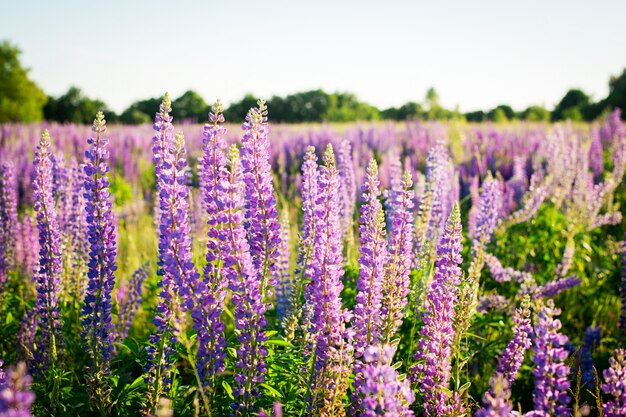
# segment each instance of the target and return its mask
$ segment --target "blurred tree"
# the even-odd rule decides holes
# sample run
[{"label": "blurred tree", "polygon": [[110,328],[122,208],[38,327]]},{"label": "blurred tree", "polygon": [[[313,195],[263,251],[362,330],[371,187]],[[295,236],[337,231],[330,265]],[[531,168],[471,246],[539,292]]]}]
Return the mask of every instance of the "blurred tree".
[{"label": "blurred tree", "polygon": [[486,115],[484,111],[480,110],[476,111],[465,113],[465,117],[468,122],[482,122],[486,120]]},{"label": "blurred tree", "polygon": [[335,122],[346,122],[360,120],[377,120],[381,117],[378,109],[366,103],[359,102],[354,94],[348,93],[334,93],[329,96],[329,105],[327,110],[323,117],[324,120]]},{"label": "blurred tree", "polygon": [[502,122],[514,119],[516,115],[514,110],[508,105],[503,104],[497,106],[491,110],[487,114],[487,119],[497,122]]},{"label": "blurred tree", "polygon": [[28,122],[41,120],[43,116],[43,107],[46,102],[46,96],[39,86],[28,78],[28,69],[23,68],[19,60],[19,56],[21,52],[18,47],[12,45],[7,41],[3,41],[0,45],[0,123],[12,121]]},{"label": "blurred tree", "polygon": [[329,95],[322,90],[318,89],[289,95],[283,98],[275,96],[270,99],[268,105],[272,114],[272,120],[276,122],[285,122],[289,123],[298,122],[310,122],[321,121],[329,106]]},{"label": "blurred tree", "polygon": [[570,118],[573,120],[582,120],[586,109],[590,103],[590,97],[580,89],[570,89],[556,106],[552,114],[552,120],[558,121]]},{"label": "blurred tree", "polygon": [[441,106],[439,104],[439,96],[434,87],[430,87],[427,91],[425,99],[426,105],[428,109],[427,116],[428,120],[436,120],[442,118],[443,115]]},{"label": "blurred tree", "polygon": [[425,117],[425,113],[424,109],[422,105],[416,102],[409,102],[397,108],[393,107],[384,110],[379,113],[383,119],[398,120],[416,119],[415,118],[421,119]]},{"label": "blurred tree", "polygon": [[616,108],[620,108],[622,111],[621,116],[623,120],[626,120],[626,69],[624,69],[621,75],[617,76],[611,76],[609,83],[609,94],[606,100],[606,104],[612,109]]},{"label": "blurred tree", "polygon": [[550,111],[545,108],[541,106],[535,105],[531,105],[521,113],[520,117],[524,120],[535,122],[539,122],[550,121]]},{"label": "blurred tree", "polygon": [[119,117],[120,121],[124,123],[135,124],[148,123],[152,121],[159,108],[162,98],[160,97],[156,97],[143,100],[137,101],[130,105]]},{"label": "blurred tree", "polygon": [[[177,121],[188,120],[202,123],[208,121],[208,113],[210,107],[199,94],[192,90],[188,90],[172,102],[172,115]],[[158,106],[154,111],[158,111]]]},{"label": "blurred tree", "polygon": [[82,124],[91,124],[97,112],[102,111],[106,113],[107,119],[111,119],[112,112],[108,110],[106,104],[102,101],[98,99],[91,99],[85,96],[79,88],[71,86],[65,94],[57,98],[49,97],[47,103],[44,108],[44,114],[46,119],[61,122],[66,122]]},{"label": "blurred tree", "polygon": [[[257,105],[258,98],[253,95],[249,93],[245,95],[243,99],[238,102],[232,103],[224,112],[224,116],[227,123],[233,123],[238,124],[242,124],[250,108],[258,106]],[[269,108],[269,102],[268,107],[270,112],[272,112],[272,108]]]}]

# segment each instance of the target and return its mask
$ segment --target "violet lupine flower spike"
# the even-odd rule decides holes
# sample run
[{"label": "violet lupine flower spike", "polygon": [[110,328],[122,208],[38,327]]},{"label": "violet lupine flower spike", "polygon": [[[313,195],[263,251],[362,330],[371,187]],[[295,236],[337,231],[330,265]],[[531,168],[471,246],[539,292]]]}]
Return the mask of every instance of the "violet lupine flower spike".
[{"label": "violet lupine flower spike", "polygon": [[343,262],[339,204],[339,177],[332,146],[328,145],[323,158],[324,164],[320,169],[318,177],[318,193],[314,210],[315,222],[315,238],[310,303],[313,307],[311,327],[312,338],[313,366],[311,377],[311,385],[310,414],[314,416],[334,415],[344,408],[342,402],[347,386],[347,377],[351,372],[351,347],[349,343],[350,335],[346,328],[346,324],[349,320],[349,313],[342,310],[340,294],[343,288],[341,281],[344,272],[342,266]]},{"label": "violet lupine flower spike", "polygon": [[496,227],[500,215],[502,210],[503,199],[499,181],[489,176],[483,185],[479,200],[479,204],[476,221],[476,228],[474,236],[474,252],[488,244]]},{"label": "violet lupine flower spike", "polygon": [[111,296],[115,282],[117,249],[111,199],[107,174],[109,167],[107,163],[109,156],[108,139],[103,136],[106,131],[106,123],[103,113],[99,112],[96,116],[92,129],[96,136],[88,139],[89,148],[86,153],[85,175],[85,192],[89,247],[88,280],[81,316],[83,329],[82,334],[84,345],[91,359],[86,374],[90,397],[100,411],[105,412],[110,405],[109,395],[110,389],[107,379],[110,374],[110,363],[113,346],[113,339],[111,315]]},{"label": "violet lupine flower spike", "polygon": [[515,323],[513,339],[508,344],[501,357],[494,377],[491,382],[491,393],[494,397],[497,394],[495,384],[499,375],[503,377],[507,382],[509,387],[512,385],[523,362],[525,351],[531,347],[532,343],[530,337],[532,330],[530,316],[530,300],[529,296],[525,296],[519,309],[517,309],[513,318],[513,322]]},{"label": "violet lupine flower spike", "polygon": [[50,147],[50,135],[45,129],[35,155],[33,178],[33,193],[35,204],[34,208],[37,213],[37,225],[39,233],[40,250],[39,255],[39,269],[37,275],[37,299],[35,308],[40,318],[40,334],[34,357],[34,365],[41,371],[45,370],[57,360],[61,343],[59,295],[62,269],[61,246],[61,235],[57,220],[57,215],[52,190],[52,167]]},{"label": "violet lupine flower spike", "polygon": [[389,243],[389,261],[386,266],[385,279],[383,286],[382,317],[382,342],[389,344],[397,330],[401,327],[410,286],[410,273],[413,262],[413,229],[414,225],[413,204],[414,193],[411,173],[407,171],[402,175],[401,187],[398,191],[392,193],[390,204],[392,216],[391,221],[391,237]]},{"label": "violet lupine flower spike", "polygon": [[[315,207],[318,191],[318,165],[314,147],[309,146],[306,151],[302,168],[301,196],[302,200],[302,228],[300,238],[297,266],[290,304],[290,310],[285,321],[286,332],[289,339],[293,339],[300,319],[302,317],[302,327],[308,329],[310,320],[312,315],[310,299],[312,285],[308,285],[312,281],[313,275],[315,232]],[[301,311],[307,306],[309,311]]]},{"label": "violet lupine flower spike", "polygon": [[[186,170],[187,165],[184,136],[180,132],[172,141],[170,135],[160,136],[160,128],[167,132],[169,127],[159,126],[159,121],[164,122],[171,119],[167,113],[169,109],[169,100],[167,94],[156,117],[155,129],[157,132],[154,139],[155,143],[153,160],[161,164],[157,180],[160,219],[159,224],[159,270],[161,290],[158,313],[154,320],[158,331],[151,336],[148,365],[148,381],[151,385],[148,409],[154,410],[161,396],[169,390],[170,381],[169,372],[172,365],[173,344],[185,329],[185,322],[178,317],[194,307],[192,294],[198,290],[199,275],[192,260],[189,218],[189,203]],[[156,153],[162,151],[162,156]]]},{"label": "violet lupine flower spike", "polygon": [[[206,394],[212,393],[214,377],[225,370],[226,344],[224,333],[225,327],[220,317],[224,309],[227,285],[227,281],[221,269],[226,254],[230,254],[231,248],[229,229],[231,223],[228,217],[229,195],[229,179],[226,167],[225,140],[226,129],[221,124],[224,120],[222,103],[218,100],[209,114],[209,123],[204,126],[202,141],[203,155],[201,159],[202,192],[208,228],[207,237],[206,265],[203,270],[203,277],[199,286],[205,286],[197,291],[197,295],[200,299],[193,311],[194,327],[197,332],[198,348],[196,366]],[[210,404],[204,406],[209,408]]]},{"label": "violet lupine flower spike", "polygon": [[603,371],[604,382],[601,387],[603,392],[607,395],[611,397],[607,402],[603,404],[603,410],[605,417],[617,417],[626,415],[626,349],[616,349],[613,355],[609,360],[610,367]]},{"label": "violet lupine flower spike", "polygon": [[360,234],[359,261],[360,267],[353,321],[355,357],[355,384],[356,395],[353,399],[353,409],[358,410],[360,406],[359,388],[362,381],[361,369],[363,364],[361,359],[366,347],[378,343],[381,336],[381,321],[383,289],[383,284],[385,277],[385,268],[388,257],[384,213],[379,198],[381,193],[379,188],[378,167],[376,161],[372,159],[369,164],[362,190],[363,190],[359,230]]},{"label": "violet lupine flower spike", "polygon": [[236,328],[235,332],[238,340],[235,382],[233,393],[236,402],[234,406],[237,415],[246,415],[253,411],[255,400],[263,394],[258,387],[263,382],[267,370],[264,360],[268,353],[264,343],[266,339],[265,326],[266,328],[265,307],[262,301],[261,288],[261,278],[254,266],[243,223],[244,186],[242,167],[238,149],[234,144],[230,149],[228,157],[229,169],[228,197],[225,209],[229,224],[228,228],[231,245],[223,261],[222,271],[233,294],[232,299]]},{"label": "violet lupine flower spike", "polygon": [[27,373],[25,363],[20,363],[15,367],[9,368],[6,373],[5,379],[4,383],[0,383],[0,416],[5,417],[32,417],[31,408],[36,397],[31,390],[31,378]]},{"label": "violet lupine flower spike", "polygon": [[458,399],[449,397],[446,393],[451,375],[452,344],[455,334],[453,325],[461,273],[460,265],[461,261],[462,239],[459,207],[456,203],[448,219],[437,249],[438,258],[435,264],[434,275],[426,306],[426,312],[417,351],[414,357],[418,363],[411,368],[411,375],[413,382],[418,384],[418,390],[423,395],[425,414],[429,416],[442,415],[448,413],[457,406]]},{"label": "violet lupine flower spike", "polygon": [[400,381],[397,371],[393,368],[392,363],[395,349],[388,344],[383,346],[369,346],[364,353],[363,382],[359,387],[359,393],[362,398],[362,410],[359,415],[363,417],[391,416],[396,417],[413,417],[413,413],[409,408],[415,398],[407,380]]},{"label": "violet lupine flower spike", "polygon": [[343,228],[343,235],[349,244],[353,231],[353,221],[357,190],[351,146],[349,140],[345,140],[341,143],[337,157],[337,166],[341,180],[340,185],[340,197],[341,205],[340,209],[341,213]]},{"label": "violet lupine flower spike", "polygon": [[533,372],[535,379],[535,387],[533,398],[535,412],[550,416],[565,417],[570,415],[568,405],[571,399],[568,393],[570,386],[568,378],[571,369],[564,362],[568,356],[568,352],[564,347],[568,340],[567,336],[560,333],[561,323],[556,317],[562,311],[554,306],[554,302],[551,298],[538,314],[538,322],[534,329],[535,337],[535,353],[533,360],[536,366]]},{"label": "violet lupine flower spike", "polygon": [[354,318],[353,327],[355,331],[354,341],[355,357],[360,358],[367,346],[377,343],[380,337],[382,296],[382,290],[386,264],[388,257],[384,215],[381,203],[379,199],[381,193],[379,188],[378,169],[377,162],[373,158],[369,164],[363,188],[360,222],[360,255],[359,260],[360,268],[357,286],[356,304],[354,308]]},{"label": "violet lupine flower spike", "polygon": [[3,162],[0,168],[0,224],[3,226],[0,229],[0,297],[3,291],[2,287],[6,280],[8,272],[15,268],[16,241],[18,221],[17,206],[17,186],[14,165],[10,162]]},{"label": "violet lupine flower spike", "polygon": [[169,284],[177,299],[172,301],[180,305],[183,313],[193,307],[193,292],[199,277],[192,259],[189,219],[188,195],[189,189],[186,183],[186,177],[185,170],[187,165],[186,158],[185,140],[182,133],[177,133],[173,142],[166,142],[165,154],[161,168],[160,177],[156,180],[159,185],[160,213],[161,213],[159,246],[161,272],[163,276],[164,290],[166,290],[165,283]]},{"label": "violet lupine flower spike", "polygon": [[276,307],[278,318],[282,321],[290,307],[291,284],[290,251],[290,222],[286,211],[280,215],[280,245],[278,253],[276,269],[274,271],[275,276],[274,281],[276,284]]},{"label": "violet lupine flower spike", "polygon": [[491,383],[491,388],[484,394],[483,401],[484,406],[476,412],[475,416],[478,417],[511,417],[509,416],[519,415],[513,411],[513,407],[510,401],[511,392],[510,391],[510,382],[501,374],[496,374]]},{"label": "violet lupine flower spike", "polygon": [[259,100],[258,107],[250,110],[246,117],[246,121],[242,126],[244,133],[241,144],[241,162],[243,170],[245,189],[245,226],[250,246],[250,254],[255,268],[260,276],[261,285],[260,290],[264,300],[271,296],[271,286],[275,286],[273,279],[276,266],[277,251],[280,245],[280,228],[272,178],[271,167],[269,159],[269,150],[267,116],[267,108],[264,100]]},{"label": "violet lupine flower spike", "polygon": [[148,271],[148,263],[145,263],[133,273],[131,279],[118,289],[116,296],[118,308],[118,323],[115,340],[119,343],[123,342],[128,335],[136,312],[141,305],[142,297],[142,291],[143,283],[147,277]]},{"label": "violet lupine flower spike", "polygon": [[622,242],[622,273],[621,277],[619,290],[621,301],[621,306],[622,306],[619,318],[619,326],[620,334],[622,342],[626,343],[626,242]]}]

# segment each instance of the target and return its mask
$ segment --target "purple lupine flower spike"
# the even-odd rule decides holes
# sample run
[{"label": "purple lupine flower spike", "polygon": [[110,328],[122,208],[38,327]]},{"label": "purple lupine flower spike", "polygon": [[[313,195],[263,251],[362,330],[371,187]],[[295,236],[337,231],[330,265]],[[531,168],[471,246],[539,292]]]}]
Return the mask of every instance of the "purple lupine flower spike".
[{"label": "purple lupine flower spike", "polygon": [[489,177],[484,183],[480,194],[478,210],[476,216],[476,223],[474,235],[474,251],[485,246],[490,241],[502,211],[503,199],[499,181]]},{"label": "purple lupine flower spike", "polygon": [[6,382],[6,374],[3,368],[3,365],[4,363],[2,359],[0,359],[0,387],[4,386]]},{"label": "purple lupine flower spike", "polygon": [[392,191],[390,205],[391,209],[391,237],[389,243],[389,260],[386,266],[385,279],[383,286],[383,297],[381,313],[382,331],[382,342],[390,344],[395,332],[401,327],[410,286],[410,273],[413,262],[413,229],[414,225],[413,206],[413,184],[410,172],[406,171],[402,177],[400,190]]},{"label": "purple lupine flower spike", "polygon": [[485,393],[483,400],[484,406],[476,412],[475,417],[510,417],[518,414],[513,412],[513,408],[510,399],[511,394],[510,389],[510,384],[503,374],[497,374],[492,381],[490,390]]},{"label": "purple lupine flower spike", "polygon": [[512,321],[515,323],[514,332],[514,336],[507,346],[501,357],[494,377],[491,382],[491,394],[496,396],[495,385],[498,376],[502,376],[511,387],[517,376],[517,374],[523,363],[525,351],[530,348],[532,344],[530,337],[532,330],[530,316],[530,298],[525,296],[519,309],[517,309]]},{"label": "purple lupine flower spike", "polygon": [[100,411],[108,409],[110,389],[107,380],[110,373],[110,363],[113,347],[113,338],[111,314],[111,296],[115,282],[117,249],[111,199],[107,174],[109,167],[107,163],[109,158],[108,139],[104,137],[106,130],[106,123],[103,113],[99,112],[96,116],[92,129],[96,136],[88,139],[89,148],[86,152],[86,163],[84,168],[86,176],[84,185],[86,202],[85,209],[87,216],[89,249],[88,280],[81,316],[83,342],[91,360],[86,375],[90,397]]},{"label": "purple lupine flower spike", "polygon": [[341,144],[337,156],[337,166],[341,180],[340,185],[340,208],[343,228],[342,226],[344,236],[348,237],[352,229],[354,212],[357,195],[357,189],[353,158],[352,155],[351,144],[348,140],[344,140]]},{"label": "purple lupine flower spike", "polygon": [[354,341],[355,357],[360,359],[366,347],[376,343],[380,337],[382,296],[382,290],[386,264],[388,257],[384,216],[381,203],[379,199],[380,194],[377,163],[373,158],[368,167],[363,189],[359,233],[360,231],[360,255],[359,260],[360,268],[357,286],[356,304],[354,308],[354,320],[353,327],[355,331]]},{"label": "purple lupine flower spike", "polygon": [[355,358],[355,379],[354,383],[356,394],[353,398],[353,409],[358,410],[360,406],[359,388],[362,381],[362,357],[366,347],[377,343],[381,336],[381,321],[383,289],[383,284],[385,277],[385,268],[388,257],[384,213],[379,198],[381,193],[379,187],[378,166],[374,158],[369,164],[362,190],[362,200],[359,231],[360,232],[359,261],[360,267],[353,323]]},{"label": "purple lupine flower spike", "polygon": [[283,320],[287,312],[290,308],[291,286],[290,259],[290,228],[289,219],[286,212],[280,216],[280,232],[281,238],[277,261],[277,266],[274,273],[276,274],[274,281],[276,284],[276,309],[279,320]]},{"label": "purple lupine flower spike", "polygon": [[535,353],[533,360],[536,366],[533,372],[535,379],[535,387],[533,398],[535,412],[542,413],[552,416],[565,417],[571,415],[568,406],[571,400],[568,392],[570,385],[568,378],[571,369],[564,362],[568,356],[568,352],[564,347],[568,340],[567,336],[560,333],[561,321],[554,317],[559,315],[561,311],[554,306],[554,302],[550,299],[538,314],[538,322],[534,329],[535,337]]},{"label": "purple lupine flower spike", "polygon": [[363,382],[358,389],[362,398],[362,410],[359,415],[363,417],[389,416],[402,417],[410,417],[414,415],[409,408],[415,398],[407,380],[400,381],[397,371],[393,368],[392,363],[395,349],[388,344],[383,346],[369,346],[364,353]]},{"label": "purple lupine flower spike", "polygon": [[419,392],[423,395],[425,414],[431,416],[446,414],[455,406],[454,401],[446,393],[451,375],[452,343],[454,339],[454,330],[453,326],[456,303],[458,296],[461,273],[460,265],[461,261],[462,239],[459,206],[455,204],[446,224],[444,231],[437,249],[438,258],[435,264],[434,276],[429,293],[420,340],[414,358],[419,362],[410,369],[413,382],[417,383]]},{"label": "purple lupine flower spike", "polygon": [[118,308],[118,323],[115,335],[116,342],[121,343],[128,336],[134,316],[141,304],[142,298],[142,291],[143,283],[147,277],[148,271],[148,263],[145,263],[134,272],[130,280],[118,289],[116,296]]},{"label": "purple lupine flower spike", "polygon": [[603,412],[606,417],[617,417],[626,415],[626,349],[616,349],[609,360],[610,368],[603,371],[604,382],[601,387],[603,392],[611,398],[603,404]]},{"label": "purple lupine flower spike", "polygon": [[200,162],[202,168],[201,173],[202,196],[206,213],[208,229],[207,239],[206,264],[203,270],[205,288],[197,293],[200,298],[192,314],[198,339],[197,367],[204,387],[212,387],[215,374],[223,373],[226,354],[226,342],[224,334],[224,325],[220,318],[224,309],[227,281],[219,269],[225,253],[230,253],[230,242],[227,227],[230,223],[227,208],[229,201],[229,184],[228,173],[226,169],[225,140],[226,129],[221,124],[224,120],[222,103],[218,100],[209,114],[209,123],[204,126],[202,141],[203,155]]},{"label": "purple lupine flower spike", "polygon": [[182,133],[177,134],[173,140],[169,134],[171,118],[168,113],[170,109],[169,98],[166,94],[156,117],[153,160],[160,165],[157,180],[160,219],[159,224],[159,268],[158,273],[161,277],[161,292],[157,315],[154,320],[158,331],[151,336],[147,372],[150,385],[148,409],[152,410],[156,407],[161,396],[169,392],[170,380],[169,372],[173,362],[173,345],[184,328],[184,319],[180,319],[184,313],[194,307],[194,300],[192,296],[195,292],[203,293],[198,287],[199,275],[192,260],[189,217],[189,201],[186,170],[187,165],[185,141]]},{"label": "purple lupine flower spike", "polygon": [[37,273],[37,299],[35,308],[40,318],[40,327],[41,331],[34,358],[34,365],[41,370],[45,370],[56,361],[59,347],[61,343],[59,295],[62,269],[61,246],[61,236],[57,220],[57,214],[52,193],[52,167],[50,147],[50,135],[45,129],[35,155],[33,178],[33,193],[37,215],[37,225],[39,233],[40,250],[39,255],[39,269]]},{"label": "purple lupine flower spike", "polygon": [[297,269],[294,274],[295,281],[292,287],[292,293],[290,303],[290,310],[285,325],[289,337],[293,338],[300,318],[304,329],[309,328],[313,305],[310,301],[312,286],[307,284],[312,283],[315,251],[315,207],[318,191],[318,169],[317,158],[314,146],[309,146],[306,150],[302,167],[301,195],[302,199],[302,227],[300,237]]},{"label": "purple lupine flower spike", "polygon": [[228,160],[229,164],[228,195],[226,206],[226,215],[230,224],[228,237],[231,245],[224,260],[222,271],[233,294],[232,299],[238,341],[235,382],[233,393],[235,400],[234,406],[236,413],[245,415],[254,409],[255,400],[263,394],[258,387],[264,380],[266,371],[265,358],[268,352],[264,345],[266,334],[265,306],[262,301],[261,286],[261,278],[254,266],[244,227],[242,210],[245,190],[244,178],[238,148],[234,145],[229,149]]},{"label": "purple lupine flower spike", "polygon": [[328,145],[323,158],[324,166],[320,167],[318,178],[318,193],[314,211],[315,221],[315,234],[314,255],[312,264],[313,274],[311,293],[309,302],[312,306],[313,313],[310,331],[312,333],[313,369],[311,380],[312,397],[310,401],[311,412],[315,415],[331,415],[343,408],[342,399],[347,386],[346,377],[351,373],[351,350],[348,342],[349,334],[345,326],[350,317],[342,308],[340,294],[342,290],[343,263],[340,219],[339,176],[332,146]]},{"label": "purple lupine flower spike", "polygon": [[626,342],[626,242],[622,242],[622,271],[619,290],[621,302],[621,306],[622,306],[619,317],[619,327],[621,339]]},{"label": "purple lupine flower spike", "polygon": [[280,243],[280,228],[272,178],[271,167],[269,159],[269,150],[267,116],[267,108],[263,100],[259,100],[258,107],[250,110],[246,117],[246,121],[242,126],[244,133],[241,144],[241,162],[243,170],[245,189],[245,226],[247,233],[253,265],[260,277],[261,286],[260,290],[265,300],[271,296],[272,288],[275,284],[273,280]]},{"label": "purple lupine flower spike", "polygon": [[67,262],[71,265],[71,270],[67,279],[66,286],[66,293],[70,300],[81,299],[84,291],[89,255],[89,247],[87,231],[88,227],[86,222],[85,209],[84,186],[85,179],[84,166],[75,164],[69,168],[67,188],[65,230],[64,242],[66,246],[64,255],[68,258]]},{"label": "purple lupine flower spike", "polygon": [[27,373],[25,363],[20,363],[16,366],[7,370],[4,383],[0,383],[0,416],[5,417],[32,417],[31,407],[35,399],[35,397],[30,387],[32,379]]},{"label": "purple lupine flower spike", "polygon": [[206,264],[203,270],[203,278],[206,288],[197,292],[200,299],[192,313],[198,340],[197,366],[203,387],[212,387],[215,375],[224,371],[226,354],[226,342],[224,334],[225,327],[220,318],[224,308],[227,284],[226,277],[221,273],[220,266],[225,254],[230,253],[231,246],[227,227],[231,222],[228,216],[229,192],[229,179],[226,167],[225,140],[226,129],[221,125],[224,121],[222,104],[218,99],[209,115],[209,123],[204,126],[202,141],[203,155],[200,162],[202,168],[201,173],[202,194],[208,227],[207,238]]},{"label": "purple lupine flower spike", "polygon": [[595,375],[594,368],[594,362],[592,354],[599,346],[602,338],[600,327],[589,326],[585,331],[581,346],[578,360],[579,362],[580,370],[582,375],[581,382],[583,386],[588,385],[593,383]]},{"label": "purple lupine flower spike", "polygon": [[3,226],[0,229],[0,294],[2,294],[3,285],[6,281],[8,271],[15,268],[16,241],[18,221],[17,206],[17,185],[14,166],[12,162],[3,162],[0,168],[0,224]]},{"label": "purple lupine flower spike", "polygon": [[185,170],[187,165],[186,158],[185,140],[182,133],[178,133],[172,142],[167,142],[159,177],[157,181],[160,185],[160,214],[161,212],[159,247],[161,272],[163,276],[162,280],[170,284],[172,289],[183,312],[193,308],[193,294],[199,275],[192,260],[189,218],[188,193]]},{"label": "purple lupine flower spike", "polygon": [[431,247],[437,243],[441,232],[444,226],[451,207],[449,198],[452,182],[449,156],[443,144],[439,143],[429,152],[427,159],[426,180],[426,187],[424,201],[420,204],[419,215],[419,222],[417,223],[416,238],[416,252],[420,260],[425,255],[430,255]]}]

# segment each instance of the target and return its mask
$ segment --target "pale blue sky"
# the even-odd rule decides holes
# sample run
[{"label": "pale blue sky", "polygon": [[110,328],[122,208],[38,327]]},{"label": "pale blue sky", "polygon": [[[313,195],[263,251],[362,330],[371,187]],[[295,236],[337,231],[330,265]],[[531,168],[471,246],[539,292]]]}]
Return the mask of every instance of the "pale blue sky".
[{"label": "pale blue sky", "polygon": [[254,1],[75,1],[0,0],[0,39],[9,39],[23,48],[22,61],[32,69],[31,75],[48,94],[59,95],[74,83],[91,96],[101,98],[118,112],[135,100],[170,92],[174,97],[188,89],[195,89],[210,102],[219,97],[228,103],[241,98],[246,91],[265,97],[316,88],[354,92],[363,100],[383,108],[413,100],[422,101],[428,86],[435,86],[445,107],[457,105],[464,111],[508,103],[518,110],[532,104],[554,105],[570,87],[579,87],[599,99],[607,95],[609,75],[620,73],[626,66],[626,1],[529,0],[523,1],[484,0],[462,1]]}]

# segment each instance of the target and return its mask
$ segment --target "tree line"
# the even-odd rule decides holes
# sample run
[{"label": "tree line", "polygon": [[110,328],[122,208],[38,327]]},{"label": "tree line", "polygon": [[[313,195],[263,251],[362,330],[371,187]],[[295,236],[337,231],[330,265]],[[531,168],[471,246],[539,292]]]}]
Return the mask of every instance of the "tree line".
[{"label": "tree line", "polygon": [[[505,103],[490,109],[463,113],[456,109],[447,109],[440,105],[439,96],[434,88],[430,88],[421,102],[411,101],[400,106],[381,109],[361,101],[353,93],[341,92],[328,93],[320,89],[273,97],[267,100],[273,122],[281,123],[332,122],[349,122],[359,120],[394,120],[399,121],[409,119],[432,120],[465,120],[472,122],[521,120],[536,121],[558,121],[568,119],[575,121],[591,121],[615,108],[626,109],[626,68],[620,75],[611,77],[609,81],[609,93],[606,98],[595,101],[581,89],[570,89],[552,110],[536,104],[518,112]],[[117,115],[101,100],[88,97],[77,87],[71,86],[66,93],[57,97],[47,96],[40,87],[28,77],[28,71],[19,61],[20,49],[7,41],[0,43],[0,123],[13,121],[26,122],[45,120],[74,123],[91,123],[93,115],[98,111],[106,112],[108,121],[121,123],[138,124],[151,122],[162,98],[156,97],[137,101]],[[191,122],[201,122],[205,120],[210,106],[201,95],[190,89],[172,102],[172,115],[178,120],[187,120]],[[236,121],[242,120],[250,108],[255,106],[259,97],[247,93],[242,99],[231,104],[224,112],[227,120]],[[621,115],[626,118],[626,111]]]}]

